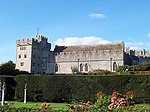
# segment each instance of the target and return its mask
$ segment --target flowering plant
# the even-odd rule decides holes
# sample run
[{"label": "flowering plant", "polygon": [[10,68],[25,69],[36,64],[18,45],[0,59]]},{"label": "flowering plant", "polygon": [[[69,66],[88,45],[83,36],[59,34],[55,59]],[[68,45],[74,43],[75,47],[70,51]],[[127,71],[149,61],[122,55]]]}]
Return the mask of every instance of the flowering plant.
[{"label": "flowering plant", "polygon": [[84,109],[84,111],[89,109],[90,107],[89,102],[85,103],[81,102],[76,103],[72,104],[68,110],[70,112],[79,111],[83,111]]},{"label": "flowering plant", "polygon": [[128,91],[126,94],[126,97],[129,99],[134,99],[132,98],[136,97],[136,92],[134,90],[130,90],[132,91]]},{"label": "flowering plant", "polygon": [[50,104],[48,103],[44,103],[38,108],[41,109],[46,109],[50,107]]},{"label": "flowering plant", "polygon": [[114,91],[112,94],[111,101],[110,105],[107,107],[111,110],[113,110],[115,108],[119,108],[121,106],[128,106],[129,105],[127,100],[128,99],[120,96],[119,97],[119,92]]}]

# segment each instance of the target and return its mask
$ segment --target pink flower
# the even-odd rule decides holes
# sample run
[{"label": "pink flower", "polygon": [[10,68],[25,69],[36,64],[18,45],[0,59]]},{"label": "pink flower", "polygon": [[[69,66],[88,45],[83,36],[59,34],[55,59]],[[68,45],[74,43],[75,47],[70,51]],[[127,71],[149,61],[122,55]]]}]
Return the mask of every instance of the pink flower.
[{"label": "pink flower", "polygon": [[78,104],[74,104],[73,107],[76,108],[78,107]]},{"label": "pink flower", "polygon": [[118,96],[118,92],[114,91],[112,94],[112,96]]},{"label": "pink flower", "polygon": [[84,107],[85,109],[85,105],[80,105],[79,107],[83,109]]},{"label": "pink flower", "polygon": [[51,105],[47,103],[43,103],[40,107],[40,108],[44,107],[42,108],[47,108]]}]

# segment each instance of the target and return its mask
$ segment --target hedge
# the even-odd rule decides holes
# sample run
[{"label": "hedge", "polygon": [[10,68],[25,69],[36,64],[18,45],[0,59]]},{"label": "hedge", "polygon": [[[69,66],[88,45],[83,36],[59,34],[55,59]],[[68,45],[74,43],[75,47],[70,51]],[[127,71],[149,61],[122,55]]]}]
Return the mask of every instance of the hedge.
[{"label": "hedge", "polygon": [[14,79],[17,85],[16,84],[15,93],[15,98],[24,100],[23,99],[23,93],[24,89],[25,79],[27,79],[27,91],[28,101],[38,101],[43,100],[57,102],[63,102],[74,100],[94,101],[95,96],[94,95],[95,93],[100,91],[107,95],[109,95],[114,91],[118,91],[123,94],[124,94],[128,91],[133,90],[135,91],[137,96],[138,102],[143,103],[149,103],[150,99],[150,75],[127,75],[107,76],[95,76],[75,75],[72,76],[68,75],[61,76],[55,75],[23,75],[21,76],[15,76]]},{"label": "hedge", "polygon": [[[13,79],[15,78],[11,76],[7,76],[4,75],[0,76],[0,101],[2,98],[1,94],[2,96],[2,92],[1,92],[3,84],[6,86],[4,86],[5,88],[5,100],[9,101],[7,100],[13,100],[15,96],[15,88],[17,84],[17,82]],[[5,85],[4,83],[5,81]]]}]

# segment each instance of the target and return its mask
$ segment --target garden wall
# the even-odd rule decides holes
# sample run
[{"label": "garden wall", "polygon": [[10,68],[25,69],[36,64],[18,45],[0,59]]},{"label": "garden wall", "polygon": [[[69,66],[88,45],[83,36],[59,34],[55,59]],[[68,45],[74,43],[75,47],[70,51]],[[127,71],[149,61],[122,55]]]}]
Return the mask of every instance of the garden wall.
[{"label": "garden wall", "polygon": [[137,97],[143,98],[143,103],[144,101],[145,100],[150,99],[150,75],[128,75],[108,76],[91,76],[77,75],[71,76],[63,75],[65,76],[59,75],[61,76],[55,75],[44,75],[40,76],[32,75],[25,75],[23,76],[18,76],[14,77],[14,79],[17,83],[15,97],[19,99],[23,99],[23,92],[25,81],[26,78],[27,80],[27,88],[28,88],[27,92],[28,96],[28,100],[41,100],[41,98],[45,100],[58,101],[66,101],[74,99],[77,100],[82,100],[89,101],[87,100],[93,101],[94,99],[94,94],[99,91],[100,91],[110,96],[113,91],[118,91],[123,94],[130,90],[134,90],[136,93]]}]

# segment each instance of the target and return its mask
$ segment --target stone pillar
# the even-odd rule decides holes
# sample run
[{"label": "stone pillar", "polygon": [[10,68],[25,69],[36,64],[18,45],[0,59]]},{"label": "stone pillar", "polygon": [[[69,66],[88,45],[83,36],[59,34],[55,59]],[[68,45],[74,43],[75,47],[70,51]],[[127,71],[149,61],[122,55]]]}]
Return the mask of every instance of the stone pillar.
[{"label": "stone pillar", "polygon": [[110,58],[110,71],[112,72],[113,71],[112,68],[112,58]]},{"label": "stone pillar", "polygon": [[1,100],[2,107],[4,105],[5,95],[5,82],[3,82],[2,89],[2,102]]},{"label": "stone pillar", "polygon": [[0,102],[2,99],[2,83],[0,79]]},{"label": "stone pillar", "polygon": [[80,59],[78,59],[78,74],[80,71],[80,67],[79,63]]},{"label": "stone pillar", "polygon": [[27,95],[27,81],[25,79],[25,83],[24,92],[24,103],[26,103]]}]

